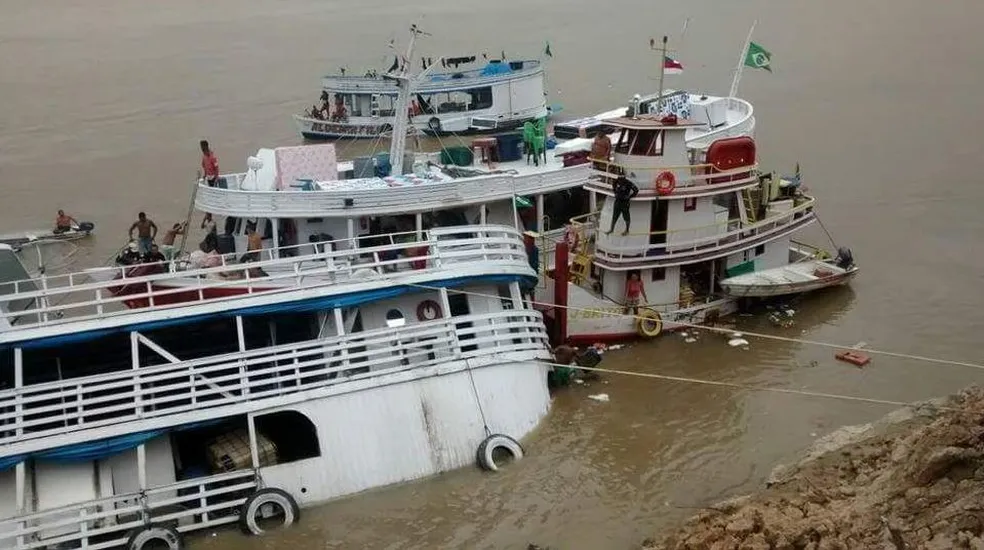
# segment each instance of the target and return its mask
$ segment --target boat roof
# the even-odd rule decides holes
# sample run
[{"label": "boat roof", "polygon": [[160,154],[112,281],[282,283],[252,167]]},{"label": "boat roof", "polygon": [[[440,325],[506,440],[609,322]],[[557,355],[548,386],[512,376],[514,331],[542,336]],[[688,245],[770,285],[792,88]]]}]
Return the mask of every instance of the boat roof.
[{"label": "boat roof", "polygon": [[[530,76],[543,72],[543,66],[539,60],[515,60],[511,61],[490,61],[483,66],[469,69],[444,71],[429,74],[414,85],[414,93],[431,93],[451,89],[469,88],[481,84],[490,84],[495,82]],[[322,88],[329,93],[383,93],[395,95],[399,92],[395,81],[380,75],[373,76],[357,75],[339,75],[333,74],[322,77]]]}]

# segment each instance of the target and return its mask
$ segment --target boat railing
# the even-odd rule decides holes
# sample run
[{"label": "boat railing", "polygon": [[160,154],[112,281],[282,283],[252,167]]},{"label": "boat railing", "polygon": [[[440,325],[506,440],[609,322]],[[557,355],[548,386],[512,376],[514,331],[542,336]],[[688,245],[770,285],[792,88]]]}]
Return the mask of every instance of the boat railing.
[{"label": "boat railing", "polygon": [[[463,263],[493,262],[498,266],[511,265],[521,269],[529,269],[525,248],[520,233],[511,227],[486,225],[431,229],[422,233],[420,238],[413,232],[385,236],[391,243],[357,249],[351,239],[314,243],[314,253],[283,257],[290,247],[269,251],[257,251],[258,261],[235,262],[233,255],[213,256],[214,266],[196,268],[179,261],[102,268],[4,283],[4,293],[0,293],[0,313],[12,325],[7,331],[90,318],[97,318],[166,308],[229,298],[216,296],[212,291],[231,288],[244,288],[245,294],[274,290],[287,290],[305,287],[387,281],[406,277],[408,272],[438,272]],[[113,307],[138,303],[144,306],[131,311]],[[24,308],[4,308],[10,302],[29,303]],[[342,241],[354,247],[335,249]]]},{"label": "boat railing", "polygon": [[243,190],[237,175],[225,176],[230,183],[226,188],[212,187],[200,182],[194,202],[198,210],[226,216],[296,218],[333,216],[349,218],[367,215],[379,215],[447,209],[452,206],[487,203],[499,200],[511,200],[514,195],[537,195],[581,186],[588,182],[590,165],[584,164],[563,167],[552,161],[550,166],[543,165],[542,171],[524,172],[504,171],[398,187],[371,187],[305,191],[295,188],[276,190]]},{"label": "boat railing", "polygon": [[[385,382],[386,375],[423,370],[454,360],[482,358],[510,352],[532,353],[534,358],[548,349],[541,313],[531,310],[508,310],[491,313],[460,316],[360,332],[197,359],[179,360],[141,333],[131,332],[133,361],[140,365],[140,354],[166,358],[168,363],[17,387],[0,391],[0,444],[18,445],[41,438],[99,427],[101,437],[113,437],[115,431],[130,433],[139,429],[125,423],[182,414],[182,423],[217,417],[217,410],[227,406],[225,414],[240,414],[247,410],[263,408],[265,399],[294,397],[299,400],[310,398],[311,391],[344,385],[366,387]],[[8,447],[3,454],[16,454],[22,451]]]},{"label": "boat railing", "polygon": [[[668,195],[686,195],[698,190],[702,194],[710,192],[732,190],[745,186],[758,185],[760,173],[758,163],[728,170],[721,170],[711,164],[701,164],[639,168],[599,159],[589,158],[594,164],[592,174],[599,180],[586,185],[590,190],[612,195],[611,182],[621,175],[641,170],[686,174],[686,177],[678,177],[674,191]],[[641,195],[656,194],[655,181],[639,185]]]},{"label": "boat railing", "polygon": [[[688,255],[716,248],[736,245],[779,230],[799,219],[812,219],[812,212],[816,202],[813,197],[803,196],[800,204],[782,212],[773,213],[762,219],[755,222],[744,222],[739,219],[726,220],[702,226],[671,230],[648,232],[632,232],[624,236],[612,237],[602,246],[596,246],[596,257],[614,263],[626,262],[631,263],[639,262],[642,255],[648,260],[679,255]],[[642,236],[649,237],[643,244],[639,242]],[[653,236],[664,242],[652,243]]]},{"label": "boat railing", "polygon": [[96,549],[124,547],[133,531],[151,525],[169,525],[182,532],[238,522],[241,507],[258,486],[256,473],[251,470],[240,470],[186,480],[147,489],[12,517],[0,520],[0,548],[27,550],[61,547]]}]

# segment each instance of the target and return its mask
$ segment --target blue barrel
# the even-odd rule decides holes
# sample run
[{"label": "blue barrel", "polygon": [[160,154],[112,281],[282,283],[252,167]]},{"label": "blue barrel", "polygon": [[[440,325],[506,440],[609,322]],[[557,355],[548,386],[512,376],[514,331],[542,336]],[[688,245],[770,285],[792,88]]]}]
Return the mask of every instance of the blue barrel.
[{"label": "blue barrel", "polygon": [[510,133],[497,136],[498,148],[498,157],[500,162],[506,162],[519,160],[523,158],[523,139],[521,133]]}]

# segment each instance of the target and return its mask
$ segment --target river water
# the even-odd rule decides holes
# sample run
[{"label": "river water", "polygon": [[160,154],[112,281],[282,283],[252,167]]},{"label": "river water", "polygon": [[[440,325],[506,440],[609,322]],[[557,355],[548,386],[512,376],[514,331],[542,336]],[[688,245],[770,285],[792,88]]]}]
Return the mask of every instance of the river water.
[{"label": "river water", "polygon": [[[739,93],[756,106],[757,138],[763,164],[787,171],[800,161],[806,184],[820,200],[819,215],[839,244],[850,245],[863,271],[852,287],[798,301],[795,327],[776,328],[760,317],[738,318],[739,328],[850,345],[865,340],[873,348],[981,362],[984,250],[981,108],[984,3],[974,0],[709,1],[569,0],[421,2],[396,6],[382,0],[347,3],[330,0],[132,2],[123,0],[0,0],[0,233],[49,225],[58,207],[97,224],[97,234],[75,257],[78,266],[99,265],[120,244],[136,211],[146,210],[160,225],[183,219],[198,161],[197,140],[210,139],[225,171],[240,170],[257,147],[297,143],[289,115],[316,101],[320,74],[344,65],[354,72],[387,66],[385,43],[415,21],[435,35],[423,42],[421,54],[466,55],[483,51],[538,56],[549,39],[554,57],[547,61],[551,99],[573,114],[608,110],[636,93],[656,90],[658,57],[648,50],[648,38],[666,34],[686,73],[667,77],[667,86],[726,93],[738,52],[753,19],[759,20],[754,40],[773,52],[774,73],[746,70]],[[381,548],[525,548],[527,541],[562,549],[627,548],[714,500],[757,488],[775,463],[792,458],[815,438],[843,424],[868,421],[887,412],[885,406],[609,375],[604,382],[559,391],[549,416],[526,442],[529,457],[495,476],[467,469],[428,480],[377,490],[306,511],[298,529],[254,540],[226,531],[196,539],[192,548]],[[607,354],[603,367],[903,401],[939,396],[983,379],[979,370],[879,357],[863,370],[833,360],[833,350],[804,344],[755,340],[747,352],[729,348],[721,337],[704,334],[697,344],[672,335]],[[814,227],[803,237],[823,244],[823,232]],[[586,398],[598,391],[610,394],[608,404]]]}]

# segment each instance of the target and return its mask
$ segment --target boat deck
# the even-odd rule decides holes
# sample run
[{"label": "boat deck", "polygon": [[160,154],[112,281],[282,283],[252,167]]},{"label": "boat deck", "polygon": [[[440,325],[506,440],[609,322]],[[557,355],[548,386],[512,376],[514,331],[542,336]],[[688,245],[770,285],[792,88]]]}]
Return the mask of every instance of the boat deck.
[{"label": "boat deck", "polygon": [[[98,325],[111,318],[125,318],[149,314],[152,320],[168,315],[165,311],[197,304],[214,304],[213,308],[232,307],[221,304],[244,296],[319,288],[321,293],[336,294],[390,286],[488,274],[535,275],[528,262],[522,237],[515,229],[503,226],[469,226],[465,228],[437,228],[424,232],[418,241],[415,233],[391,235],[391,243],[381,246],[332,250],[334,243],[319,243],[323,251],[305,255],[276,257],[273,250],[264,250],[262,260],[243,264],[237,263],[233,256],[217,256],[219,266],[196,268],[178,262],[97,269],[63,275],[21,279],[8,278],[0,284],[0,342],[29,338],[31,330],[86,320]],[[16,261],[13,251],[7,249],[0,258]],[[145,306],[131,309],[121,307],[135,303]],[[282,255],[290,249],[279,249]]]}]

